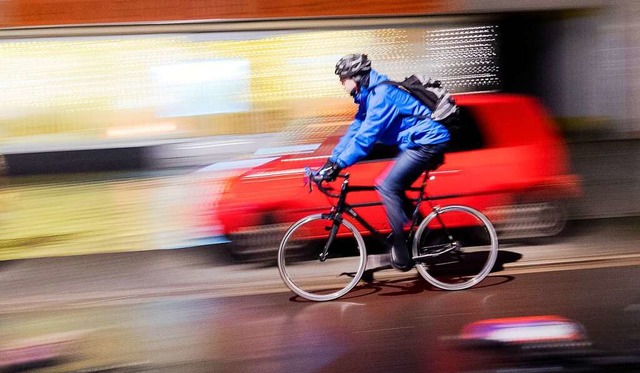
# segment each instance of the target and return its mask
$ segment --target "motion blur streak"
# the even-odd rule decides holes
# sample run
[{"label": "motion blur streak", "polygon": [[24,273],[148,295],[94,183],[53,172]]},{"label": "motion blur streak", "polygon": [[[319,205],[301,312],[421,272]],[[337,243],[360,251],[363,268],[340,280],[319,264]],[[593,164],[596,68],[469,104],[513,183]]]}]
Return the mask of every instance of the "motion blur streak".
[{"label": "motion blur streak", "polygon": [[[0,17],[0,371],[69,372],[107,371],[114,372],[307,372],[410,371],[443,373],[505,371],[639,371],[640,309],[638,298],[640,219],[640,2],[631,0],[465,1],[301,0],[220,2],[186,1],[1,0]],[[342,92],[333,64],[347,53],[367,53],[376,69],[397,80],[414,73],[430,75],[452,90],[477,131],[469,131],[429,183],[434,193],[478,191],[501,236],[499,260],[481,285],[462,292],[436,291],[413,272],[380,271],[336,303],[306,303],[286,289],[273,265],[281,233],[288,225],[281,200],[290,190],[293,202],[313,202],[329,210],[328,200],[309,191],[299,170],[321,164],[353,118],[353,100]],[[354,182],[379,174],[394,152],[377,146],[371,158],[350,170]],[[244,263],[233,246],[245,243],[249,258],[262,251],[261,263]],[[384,214],[371,214],[377,228],[386,225]],[[464,338],[465,326],[476,326],[473,341]],[[528,109],[513,105],[525,101]]]}]

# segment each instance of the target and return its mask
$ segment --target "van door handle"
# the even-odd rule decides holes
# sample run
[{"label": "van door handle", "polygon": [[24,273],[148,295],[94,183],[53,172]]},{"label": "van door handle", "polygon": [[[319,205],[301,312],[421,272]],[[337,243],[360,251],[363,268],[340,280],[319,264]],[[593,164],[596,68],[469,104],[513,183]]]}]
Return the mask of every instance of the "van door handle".
[{"label": "van door handle", "polygon": [[440,171],[431,171],[429,174],[434,176],[439,175],[455,174],[461,172],[460,170],[444,170]]}]

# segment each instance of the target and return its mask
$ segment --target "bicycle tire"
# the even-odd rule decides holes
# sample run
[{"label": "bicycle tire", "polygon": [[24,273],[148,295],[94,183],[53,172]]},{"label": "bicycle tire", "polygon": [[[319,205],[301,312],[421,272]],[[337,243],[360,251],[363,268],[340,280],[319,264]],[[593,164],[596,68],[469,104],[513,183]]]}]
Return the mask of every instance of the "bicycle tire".
[{"label": "bicycle tire", "polygon": [[[306,299],[313,301],[330,301],[344,296],[358,284],[364,272],[366,264],[366,248],[363,238],[353,224],[345,220],[339,221],[338,239],[333,242],[330,248],[329,255],[324,261],[319,260],[319,255],[328,239],[327,230],[337,221],[317,213],[301,219],[292,225],[285,233],[278,249],[278,269],[281,277],[286,286],[294,293]],[[316,235],[319,230],[325,231],[324,239],[312,240],[308,237]],[[348,249],[354,250],[353,255],[349,255]],[[310,243],[302,246],[301,242]]]},{"label": "bicycle tire", "polygon": [[487,217],[479,211],[468,206],[456,205],[450,205],[435,210],[424,219],[418,227],[412,245],[412,252],[418,271],[423,278],[431,284],[441,289],[448,290],[463,290],[476,285],[483,280],[492,270],[497,258],[499,245],[495,229]]}]

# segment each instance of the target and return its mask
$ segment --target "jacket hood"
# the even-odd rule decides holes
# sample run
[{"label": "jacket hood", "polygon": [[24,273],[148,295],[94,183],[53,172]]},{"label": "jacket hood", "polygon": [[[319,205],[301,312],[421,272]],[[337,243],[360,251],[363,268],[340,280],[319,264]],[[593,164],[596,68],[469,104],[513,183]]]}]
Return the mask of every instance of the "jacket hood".
[{"label": "jacket hood", "polygon": [[373,87],[381,83],[381,82],[389,80],[388,76],[383,74],[378,73],[377,71],[372,69],[370,73],[370,80],[368,88],[369,87]]}]

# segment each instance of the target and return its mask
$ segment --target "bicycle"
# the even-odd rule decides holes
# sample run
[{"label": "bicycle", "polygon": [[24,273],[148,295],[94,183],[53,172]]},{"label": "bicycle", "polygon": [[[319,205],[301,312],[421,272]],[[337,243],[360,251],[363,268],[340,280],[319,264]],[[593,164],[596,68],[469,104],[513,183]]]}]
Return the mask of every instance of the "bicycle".
[{"label": "bicycle", "polygon": [[[382,206],[382,202],[347,203],[347,196],[351,193],[376,190],[374,186],[363,186],[349,185],[349,173],[337,175],[342,179],[340,192],[336,193],[307,168],[305,180],[311,193],[314,183],[322,193],[337,200],[328,213],[312,214],[297,221],[286,231],[279,245],[277,262],[280,275],[286,286],[297,295],[312,301],[329,301],[342,297],[354,288],[362,278],[367,262],[367,251],[363,236],[352,222],[344,218],[345,213],[371,233],[373,237],[385,245],[388,241],[373,226],[357,213],[355,209],[374,206]],[[417,197],[411,199],[414,205],[407,241],[416,268],[421,276],[435,287],[446,290],[463,290],[478,284],[490,273],[497,258],[498,242],[496,231],[487,217],[476,209],[462,205],[435,206],[431,201],[461,197],[457,195],[428,196],[426,192],[427,180],[435,178],[426,171],[420,187],[411,187],[408,191],[417,192]],[[423,220],[419,208],[425,201],[430,205],[431,211]]]}]

